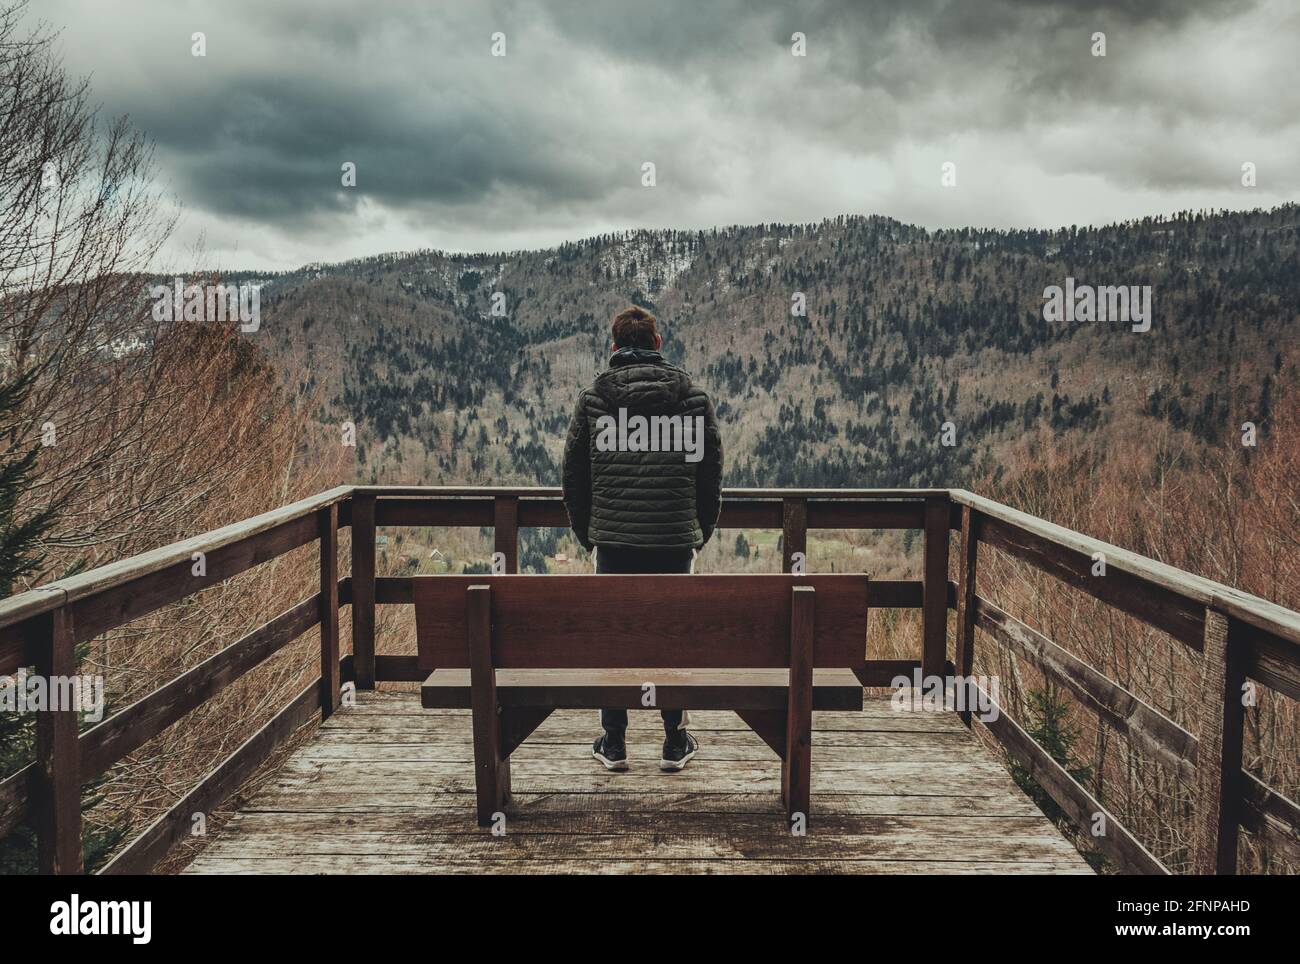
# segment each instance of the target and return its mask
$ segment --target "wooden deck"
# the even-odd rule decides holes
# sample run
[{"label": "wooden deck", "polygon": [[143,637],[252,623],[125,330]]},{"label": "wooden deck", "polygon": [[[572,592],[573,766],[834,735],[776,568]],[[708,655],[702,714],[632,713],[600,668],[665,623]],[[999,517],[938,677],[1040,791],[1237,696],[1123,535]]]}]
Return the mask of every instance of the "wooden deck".
[{"label": "wooden deck", "polygon": [[662,730],[657,713],[633,712],[628,738],[631,771],[608,774],[590,758],[590,744],[599,727],[592,711],[557,711],[512,757],[514,801],[503,837],[476,826],[469,712],[421,710],[418,694],[362,692],[357,706],[343,709],[326,721],[310,743],[297,750],[187,868],[186,873],[1050,873],[1089,874],[1089,866],[1013,782],[1006,771],[951,714],[895,712],[886,699],[868,699],[863,713],[815,713],[812,791],[813,823],[806,838],[789,833],[779,797],[780,760],[731,712],[691,712],[701,751],[686,772],[664,775],[657,767]]}]

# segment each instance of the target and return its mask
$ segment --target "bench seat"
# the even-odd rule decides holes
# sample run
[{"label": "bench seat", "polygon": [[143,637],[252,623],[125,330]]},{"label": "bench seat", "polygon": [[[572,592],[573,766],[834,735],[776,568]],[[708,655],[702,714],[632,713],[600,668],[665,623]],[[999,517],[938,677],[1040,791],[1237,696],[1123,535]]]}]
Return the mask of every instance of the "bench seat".
[{"label": "bench seat", "polygon": [[[496,669],[496,693],[500,707],[547,707],[553,709],[645,708],[685,709],[786,710],[789,694],[789,669],[729,669]],[[863,710],[863,686],[852,669],[818,668],[813,671],[812,710],[857,711]],[[471,708],[470,669],[436,669],[421,685],[422,706],[427,709]],[[643,703],[646,682],[655,684],[655,705],[647,708]]]}]

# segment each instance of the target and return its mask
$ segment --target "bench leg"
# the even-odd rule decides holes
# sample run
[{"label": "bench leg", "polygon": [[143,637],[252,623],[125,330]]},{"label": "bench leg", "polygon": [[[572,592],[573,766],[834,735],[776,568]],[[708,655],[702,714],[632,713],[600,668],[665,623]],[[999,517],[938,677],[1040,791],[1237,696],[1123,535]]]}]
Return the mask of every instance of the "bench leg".
[{"label": "bench leg", "polygon": [[491,826],[497,813],[504,812],[510,793],[510,770],[508,756],[502,754],[501,723],[491,651],[491,612],[490,587],[484,585],[468,586],[466,601],[471,680],[471,698],[478,825]]},{"label": "bench leg", "polygon": [[786,723],[785,752],[782,769],[782,794],[788,818],[793,821],[797,814],[802,816],[806,825],[809,816],[810,800],[813,668],[814,588],[796,585],[792,590],[792,614],[790,644],[790,674]]}]

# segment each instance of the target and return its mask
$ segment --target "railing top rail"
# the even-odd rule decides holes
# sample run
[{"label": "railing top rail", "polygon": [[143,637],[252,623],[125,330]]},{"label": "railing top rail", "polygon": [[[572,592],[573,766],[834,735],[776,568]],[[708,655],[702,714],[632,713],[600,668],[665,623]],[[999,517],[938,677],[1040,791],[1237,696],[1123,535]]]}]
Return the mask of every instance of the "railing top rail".
[{"label": "railing top rail", "polygon": [[1246,623],[1300,646],[1300,614],[1256,596],[1082,534],[962,489],[952,489],[949,494],[953,502],[971,507],[989,517],[1000,520],[1051,542],[1091,556],[1099,551],[1104,554],[1106,566],[1140,577],[1204,606],[1216,608]]},{"label": "railing top rail", "polygon": [[[819,500],[917,500],[947,498],[1056,544],[1091,556],[1095,552],[1104,552],[1108,566],[1139,576],[1201,605],[1213,606],[1244,622],[1300,646],[1300,614],[1266,600],[1051,523],[963,489],[840,489],[724,488],[724,500],[774,500],[792,498]],[[355,495],[395,498],[490,498],[499,496],[556,500],[562,495],[559,487],[523,486],[342,486],[206,533],[41,586],[0,601],[0,628],[7,627],[185,560],[197,551],[210,552]]]},{"label": "railing top rail", "polygon": [[265,531],[345,499],[351,494],[352,486],[342,485],[247,519],[153,550],[133,556],[63,579],[51,582],[0,601],[0,628],[9,626],[178,563],[189,560],[194,552],[209,552]]},{"label": "railing top rail", "polygon": [[[947,498],[947,489],[905,489],[891,488],[869,489],[747,488],[723,488],[723,498],[741,500],[782,499],[789,498],[861,500],[922,500],[928,498]],[[562,490],[558,487],[518,486],[418,486],[380,485],[354,487],[354,494],[382,497],[491,497],[500,496],[526,498],[561,498]]]}]

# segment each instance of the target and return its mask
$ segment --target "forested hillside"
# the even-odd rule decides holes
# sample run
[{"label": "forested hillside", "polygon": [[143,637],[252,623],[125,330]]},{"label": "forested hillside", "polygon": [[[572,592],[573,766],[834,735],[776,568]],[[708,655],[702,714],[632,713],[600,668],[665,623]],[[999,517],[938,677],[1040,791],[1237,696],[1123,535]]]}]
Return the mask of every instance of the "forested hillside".
[{"label": "forested hillside", "polygon": [[[1014,468],[1021,446],[1086,430],[1093,442],[1142,434],[1154,419],[1185,433],[1190,443],[1222,444],[1250,420],[1266,430],[1272,383],[1290,370],[1300,299],[1300,207],[1288,206],[1267,212],[1187,214],[1104,227],[1053,231],[925,230],[880,217],[844,217],[810,226],[763,225],[701,232],[638,232],[597,237],[542,251],[464,257],[427,252],[386,255],[273,277],[262,290],[263,325],[254,337],[323,400],[323,420],[356,422],[361,475],[390,482],[556,482],[563,431],[576,393],[604,363],[611,314],[631,301],[656,311],[666,332],[665,355],[693,371],[716,398],[727,445],[728,485],[890,486],[959,484]],[[1136,333],[1127,322],[1044,322],[1043,290],[1070,277],[1080,284],[1152,286],[1151,330]]]}]

